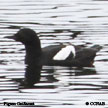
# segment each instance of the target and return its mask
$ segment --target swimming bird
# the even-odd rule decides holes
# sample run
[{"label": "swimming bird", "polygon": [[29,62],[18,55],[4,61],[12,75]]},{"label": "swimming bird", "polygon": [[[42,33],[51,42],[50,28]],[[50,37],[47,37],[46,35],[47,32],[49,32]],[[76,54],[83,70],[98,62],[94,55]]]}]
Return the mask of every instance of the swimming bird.
[{"label": "swimming bird", "polygon": [[61,66],[78,67],[89,67],[93,66],[94,59],[96,55],[96,54],[102,47],[99,45],[95,45],[89,48],[84,47],[79,45],[78,46],[74,45],[66,45],[62,44],[58,45],[51,45],[44,48],[41,48],[41,45],[39,37],[38,37],[36,32],[34,30],[27,28],[21,28],[17,33],[12,36],[8,36],[5,38],[14,39],[16,41],[20,42],[25,45],[26,54],[25,59],[25,63],[32,66],[33,65],[40,66],[44,65],[57,66]]}]

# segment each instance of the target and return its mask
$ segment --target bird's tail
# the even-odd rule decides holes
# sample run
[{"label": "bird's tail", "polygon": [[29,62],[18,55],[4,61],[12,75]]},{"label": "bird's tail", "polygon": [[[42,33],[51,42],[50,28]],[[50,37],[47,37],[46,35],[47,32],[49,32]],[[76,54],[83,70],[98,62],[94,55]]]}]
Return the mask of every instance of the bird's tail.
[{"label": "bird's tail", "polygon": [[102,49],[102,46],[98,45],[95,45],[91,47],[93,49],[97,52]]}]

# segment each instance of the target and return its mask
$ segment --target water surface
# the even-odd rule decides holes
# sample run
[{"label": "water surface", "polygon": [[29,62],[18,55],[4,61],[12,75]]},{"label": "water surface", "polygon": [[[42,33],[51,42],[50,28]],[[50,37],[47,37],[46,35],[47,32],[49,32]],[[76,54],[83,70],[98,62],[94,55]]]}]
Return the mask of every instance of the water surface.
[{"label": "water surface", "polygon": [[[102,106],[92,106],[97,107],[108,108],[108,1],[104,0],[44,0],[0,0],[0,58],[1,62],[0,71],[0,102],[2,107],[7,107],[2,104],[4,102],[34,102],[36,106],[40,108],[44,107],[57,108],[77,108],[81,107],[84,108],[89,107],[84,103],[89,102],[105,102],[106,105]],[[103,47],[101,51],[97,53],[94,65],[96,66],[92,68],[87,68],[80,69],[76,68],[49,66],[44,66],[41,72],[41,79],[39,83],[35,84],[34,88],[20,88],[19,81],[24,78],[25,69],[24,60],[25,52],[24,47],[21,43],[11,40],[3,38],[6,36],[10,36],[17,32],[21,27],[27,27],[33,29],[37,32],[40,39],[43,47],[50,45],[54,45],[62,43],[72,43],[76,45],[84,45],[89,47],[95,44],[99,44]],[[77,31],[84,31],[73,39],[72,34]]]}]

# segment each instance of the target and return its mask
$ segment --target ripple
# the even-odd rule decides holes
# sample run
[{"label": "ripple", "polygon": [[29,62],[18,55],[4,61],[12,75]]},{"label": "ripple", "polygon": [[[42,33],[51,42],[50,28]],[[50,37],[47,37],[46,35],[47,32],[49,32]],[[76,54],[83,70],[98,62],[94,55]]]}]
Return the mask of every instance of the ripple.
[{"label": "ripple", "polygon": [[[36,106],[41,108],[44,107],[59,108],[57,107],[64,108],[70,108],[75,107],[73,108],[85,107],[85,102],[98,101],[105,101],[106,104],[105,107],[108,107],[107,103],[108,99],[107,91],[108,87],[107,85],[108,83],[107,79],[108,79],[108,48],[108,7],[108,2],[105,0],[62,0],[62,2],[57,0],[36,0],[38,1],[32,0],[33,1],[27,0],[3,0],[0,4],[0,61],[4,62],[0,65],[0,98],[1,96],[0,102],[8,101],[11,102],[26,101],[35,102]],[[103,47],[101,51],[97,53],[94,63],[95,68],[85,68],[81,69],[56,66],[44,66],[41,72],[41,79],[39,83],[35,84],[33,88],[25,88],[27,87],[20,88],[19,84],[19,80],[24,78],[25,69],[24,60],[25,52],[24,47],[21,43],[11,40],[3,38],[6,36],[10,36],[17,32],[21,27],[27,27],[33,29],[37,32],[40,39],[42,43],[42,47],[50,45],[57,45],[63,43],[71,43],[77,45],[84,45],[89,47],[95,44],[99,44]],[[84,31],[74,39],[71,37],[74,31]]]}]

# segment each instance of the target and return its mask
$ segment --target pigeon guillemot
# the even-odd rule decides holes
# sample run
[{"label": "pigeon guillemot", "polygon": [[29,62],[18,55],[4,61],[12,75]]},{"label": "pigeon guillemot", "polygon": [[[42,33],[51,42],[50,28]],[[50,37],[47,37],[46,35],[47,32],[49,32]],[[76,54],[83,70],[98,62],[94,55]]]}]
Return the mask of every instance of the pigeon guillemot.
[{"label": "pigeon guillemot", "polygon": [[101,46],[97,45],[95,45],[89,48],[86,48],[79,45],[78,46],[72,45],[62,45],[64,44],[57,45],[53,45],[43,48],[41,48],[41,46],[39,38],[34,30],[27,28],[22,28],[24,29],[20,29],[14,36],[7,36],[6,38],[14,39],[15,40],[20,42],[25,45],[26,52],[25,63],[29,65],[42,65],[59,66],[67,66],[74,67],[72,66],[79,67],[89,67],[93,66],[94,59],[96,55],[96,54],[101,48]]}]

